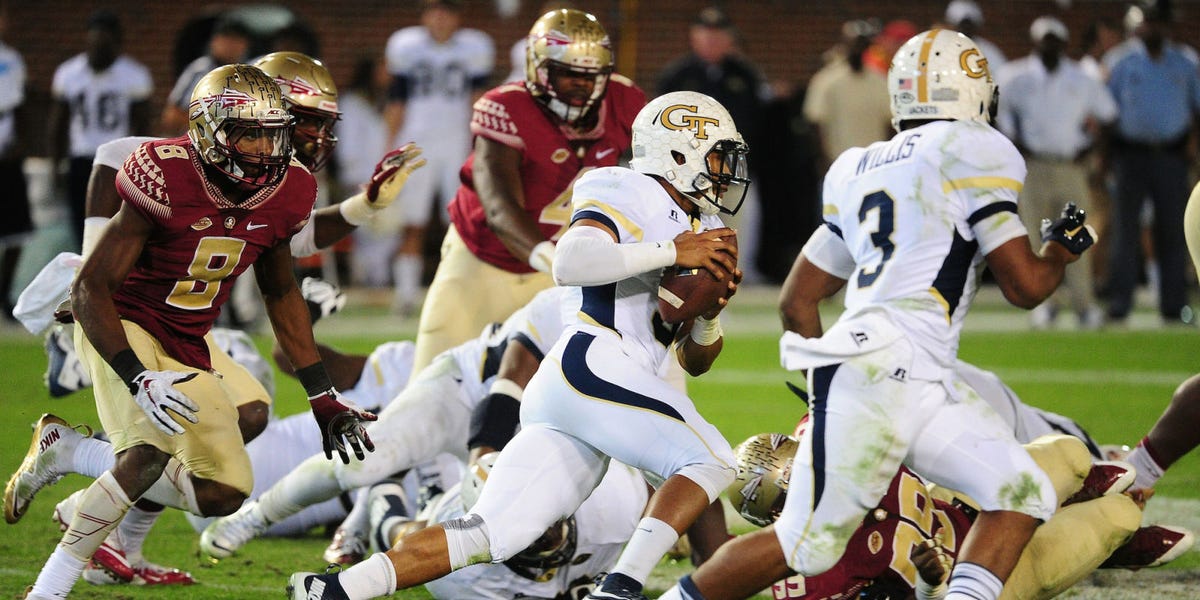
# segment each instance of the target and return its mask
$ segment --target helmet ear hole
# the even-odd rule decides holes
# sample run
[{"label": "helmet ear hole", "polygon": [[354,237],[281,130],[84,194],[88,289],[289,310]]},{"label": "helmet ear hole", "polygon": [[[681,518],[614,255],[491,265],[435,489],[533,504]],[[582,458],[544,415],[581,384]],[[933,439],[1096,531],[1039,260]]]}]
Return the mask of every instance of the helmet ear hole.
[{"label": "helmet ear hole", "polygon": [[687,160],[685,155],[678,151],[672,150],[671,153],[672,158],[677,165],[684,165]]}]

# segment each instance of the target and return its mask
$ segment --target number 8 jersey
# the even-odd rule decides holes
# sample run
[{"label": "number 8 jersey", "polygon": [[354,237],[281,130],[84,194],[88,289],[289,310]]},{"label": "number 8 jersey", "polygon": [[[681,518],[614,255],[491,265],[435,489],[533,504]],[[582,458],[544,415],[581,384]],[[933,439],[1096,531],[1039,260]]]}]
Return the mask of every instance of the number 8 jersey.
[{"label": "number 8 jersey", "polygon": [[963,319],[976,292],[982,257],[1012,238],[1027,235],[1017,213],[1017,200],[1026,172],[1024,160],[1010,141],[989,125],[967,121],[937,121],[899,133],[887,141],[845,151],[832,165],[824,181],[824,225],[804,249],[805,256],[825,271],[847,279],[844,320],[869,309],[882,309],[916,346],[919,357],[931,358],[942,368],[953,368]]},{"label": "number 8 jersey", "polygon": [[187,136],[146,142],[133,151],[117,174],[116,185],[123,202],[155,226],[136,263],[112,298],[122,319],[135,322],[156,338],[170,356],[199,370],[212,368],[204,335],[209,331],[232,288],[233,281],[266,250],[287,240],[306,223],[316,198],[316,179],[294,159],[282,180],[274,186],[263,187],[238,205],[230,201],[207,178],[201,161]]}]

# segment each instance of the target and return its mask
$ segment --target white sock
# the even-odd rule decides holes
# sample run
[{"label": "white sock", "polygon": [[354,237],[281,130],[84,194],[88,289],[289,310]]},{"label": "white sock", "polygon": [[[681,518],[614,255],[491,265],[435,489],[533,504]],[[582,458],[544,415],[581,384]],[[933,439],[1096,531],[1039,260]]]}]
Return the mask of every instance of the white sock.
[{"label": "white sock", "polygon": [[209,516],[203,514],[199,506],[190,471],[173,457],[168,462],[163,474],[142,497],[156,503],[186,511],[198,516]]},{"label": "white sock", "polygon": [[367,488],[362,488],[356,495],[352,508],[342,523],[342,528],[349,532],[354,532],[360,536],[365,535],[370,531],[368,497]]},{"label": "white sock", "polygon": [[257,505],[268,523],[275,523],[299,512],[308,506],[336,497],[342,490],[335,476],[333,462],[325,459],[324,455],[316,455],[306,460],[277,482],[258,498]]},{"label": "white sock", "polygon": [[403,254],[396,257],[392,264],[392,270],[396,297],[406,301],[415,302],[420,283],[423,266],[422,256],[412,255]]},{"label": "white sock", "polygon": [[966,562],[960,562],[953,568],[949,582],[949,589],[945,600],[996,600],[1002,591],[1003,583],[995,575],[985,568],[977,564]]},{"label": "white sock", "polygon": [[47,561],[39,574],[32,591],[32,596],[42,597],[65,598],[79,578],[87,562],[72,555],[61,546],[57,546]]},{"label": "white sock", "polygon": [[1152,488],[1165,472],[1154,458],[1143,439],[1127,456],[1124,460],[1134,466],[1136,470],[1136,477],[1132,487],[1136,489]]},{"label": "white sock", "polygon": [[80,440],[76,447],[73,460],[73,468],[74,472],[88,477],[95,478],[112,469],[115,464],[115,456],[110,442],[87,437]]},{"label": "white sock", "polygon": [[367,559],[340,573],[338,579],[344,590],[349,600],[365,600],[390,595],[396,591],[396,577],[394,567],[386,554],[376,553]]},{"label": "white sock", "polygon": [[640,583],[644,583],[653,569],[670,548],[675,544],[680,536],[668,523],[652,517],[643,517],[621,555],[617,564],[612,571],[626,575]]},{"label": "white sock", "polygon": [[142,550],[143,544],[151,528],[162,513],[162,510],[150,512],[135,505],[129,511],[118,526],[126,556],[131,564],[136,565],[143,563]]}]

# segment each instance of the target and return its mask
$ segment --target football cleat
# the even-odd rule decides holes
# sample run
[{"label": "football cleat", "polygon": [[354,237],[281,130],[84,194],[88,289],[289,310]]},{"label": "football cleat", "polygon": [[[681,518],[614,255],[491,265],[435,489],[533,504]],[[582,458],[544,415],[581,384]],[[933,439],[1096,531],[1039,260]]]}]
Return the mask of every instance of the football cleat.
[{"label": "football cleat", "polygon": [[368,551],[368,541],[362,533],[347,529],[343,524],[337,528],[331,542],[323,553],[323,559],[329,563],[341,565],[350,565],[360,562],[365,558]]},{"label": "football cleat", "polygon": [[174,568],[162,566],[143,560],[140,562],[132,565],[133,573],[132,584],[137,585],[191,585],[197,583],[190,573]]},{"label": "football cleat", "polygon": [[598,576],[598,585],[586,596],[584,600],[647,600],[641,591],[640,586],[635,588],[636,583],[630,577],[617,573],[612,573]]},{"label": "football cleat", "polygon": [[1190,549],[1195,541],[1193,533],[1181,527],[1158,525],[1139,528],[1127,542],[1112,553],[1099,568],[1120,568],[1132,570],[1161,566],[1179,557]]},{"label": "football cleat", "polygon": [[1099,446],[1102,455],[1105,460],[1114,461],[1123,461],[1129,454],[1133,450],[1130,446],[1122,444],[1104,444]]},{"label": "football cleat", "polygon": [[232,556],[247,543],[267,530],[270,525],[257,509],[257,502],[252,501],[246,503],[234,514],[218,519],[209,524],[201,534],[200,547],[201,553],[213,561]]},{"label": "football cleat", "polygon": [[33,435],[31,444],[23,462],[6,483],[4,499],[5,520],[11,524],[20,520],[36,494],[44,487],[55,482],[68,473],[78,441],[92,432],[87,426],[81,426],[87,433],[82,433],[57,416],[45,413],[33,426]]},{"label": "football cleat", "polygon": [[1094,463],[1078,491],[1061,504],[1065,506],[1094,499],[1106,495],[1123,492],[1132,485],[1136,477],[1136,470],[1131,464],[1121,461],[1099,461]]},{"label": "football cleat", "polygon": [[62,397],[91,386],[92,382],[89,372],[79,359],[75,349],[71,330],[60,324],[53,327],[47,335],[45,341],[45,349],[48,359],[48,366],[43,378],[51,396],[55,398]]},{"label": "football cleat", "polygon": [[287,590],[288,598],[294,600],[349,600],[338,578],[338,572],[331,572],[328,567],[325,574],[318,574],[310,572],[301,572],[293,574],[289,579]]},{"label": "football cleat", "polygon": [[[95,552],[84,571],[83,578],[90,583],[96,585],[108,585],[128,583],[133,580],[134,572],[124,553],[118,532],[115,528]],[[56,505],[52,518],[58,525],[60,530],[65,532],[76,515],[78,503],[85,490],[78,490]]]}]

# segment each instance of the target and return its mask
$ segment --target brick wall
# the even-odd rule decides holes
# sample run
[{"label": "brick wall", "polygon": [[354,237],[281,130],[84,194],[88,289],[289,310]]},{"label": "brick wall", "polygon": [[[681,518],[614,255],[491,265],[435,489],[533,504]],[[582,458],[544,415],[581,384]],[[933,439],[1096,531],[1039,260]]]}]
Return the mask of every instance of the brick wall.
[{"label": "brick wall", "polygon": [[[174,81],[170,60],[175,35],[189,19],[221,5],[184,2],[146,1],[100,2],[92,0],[43,0],[9,3],[7,42],[23,54],[29,71],[29,107],[32,113],[30,138],[38,150],[53,70],[58,64],[82,49],[86,17],[94,8],[105,7],[118,13],[124,23],[126,52],[149,66],[157,86],[153,104],[157,112]],[[886,20],[903,17],[925,27],[941,16],[945,1],[923,0],[900,3],[886,0],[838,1],[761,0],[727,0],[723,3],[742,33],[747,52],[773,81],[789,84],[806,82],[819,65],[820,53],[837,41],[840,24],[847,19],[874,16]],[[615,39],[622,69],[650,92],[659,70],[669,60],[686,51],[686,28],[702,3],[684,0],[578,0],[576,5],[597,15]],[[283,3],[319,33],[325,60],[339,82],[345,82],[355,58],[367,52],[381,51],[389,34],[399,27],[415,24],[419,16],[416,0],[295,0]],[[1027,25],[1039,14],[1057,14],[1067,23],[1076,39],[1090,20],[1101,15],[1119,21],[1126,5],[1118,0],[1077,0],[1065,11],[1050,1],[1020,0],[998,1],[980,0],[988,21],[985,33],[1011,57],[1028,52]],[[537,14],[541,2],[523,1],[518,16],[505,20],[497,17],[494,3],[486,0],[467,0],[464,23],[490,33],[497,41],[498,77],[507,72],[508,50],[512,42],[525,33]],[[1177,38],[1200,46],[1200,28],[1178,26]],[[1200,14],[1195,0],[1177,4],[1179,22],[1189,23],[1189,15]]]}]

